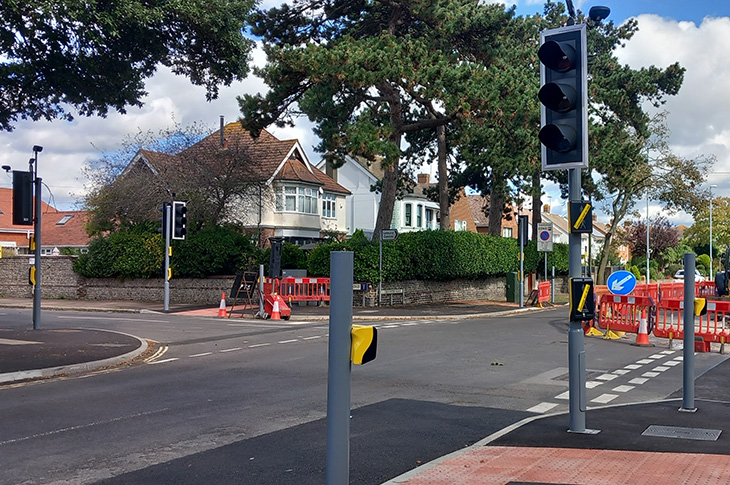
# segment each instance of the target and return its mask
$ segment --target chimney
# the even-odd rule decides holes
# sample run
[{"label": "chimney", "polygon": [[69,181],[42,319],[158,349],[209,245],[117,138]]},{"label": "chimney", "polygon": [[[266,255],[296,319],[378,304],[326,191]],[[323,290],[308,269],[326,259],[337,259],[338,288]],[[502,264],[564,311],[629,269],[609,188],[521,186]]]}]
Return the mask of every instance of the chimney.
[{"label": "chimney", "polygon": [[597,214],[593,213],[592,216],[593,222],[597,222]]},{"label": "chimney", "polygon": [[548,213],[549,215],[551,208],[549,204],[545,204],[543,207],[543,212]]},{"label": "chimney", "polygon": [[220,144],[221,148],[225,147],[224,130],[225,123],[223,115],[220,115]]},{"label": "chimney", "polygon": [[430,182],[430,174],[424,173],[422,173],[417,175],[417,180],[418,184],[429,184]]}]

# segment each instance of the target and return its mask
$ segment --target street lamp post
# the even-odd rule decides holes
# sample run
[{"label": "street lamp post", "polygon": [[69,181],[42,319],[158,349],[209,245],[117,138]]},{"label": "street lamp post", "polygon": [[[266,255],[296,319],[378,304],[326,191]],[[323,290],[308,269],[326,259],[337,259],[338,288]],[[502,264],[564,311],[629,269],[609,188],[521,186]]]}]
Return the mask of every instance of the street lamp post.
[{"label": "street lamp post", "polygon": [[713,204],[712,189],[718,186],[715,184],[710,184],[710,194],[709,217],[709,240],[710,264],[709,275],[710,281],[714,281],[713,276],[713,241],[712,222]]}]

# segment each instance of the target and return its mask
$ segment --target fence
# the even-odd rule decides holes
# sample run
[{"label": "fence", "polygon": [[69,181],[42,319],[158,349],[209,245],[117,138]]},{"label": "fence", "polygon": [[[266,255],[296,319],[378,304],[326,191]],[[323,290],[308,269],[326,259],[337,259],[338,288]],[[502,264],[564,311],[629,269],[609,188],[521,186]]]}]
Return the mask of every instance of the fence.
[{"label": "fence", "polygon": [[[701,351],[709,351],[709,344],[714,341],[723,345],[730,339],[730,331],[727,327],[730,323],[730,301],[708,301],[707,306],[707,314],[700,316],[695,324],[695,337],[700,339],[701,343],[696,344]],[[653,334],[658,337],[673,339],[684,339],[684,299],[667,299],[659,302],[657,306],[657,323],[654,328]]]},{"label": "fence", "polygon": [[640,324],[642,319],[646,319],[649,329],[652,325],[654,309],[655,305],[653,299],[647,296],[623,296],[615,295],[607,296],[605,295],[601,297],[596,324],[598,327],[607,331],[620,332],[638,333]]},{"label": "fence", "polygon": [[279,279],[274,279],[266,277],[264,281],[264,294],[269,294],[276,293],[283,297],[287,302],[307,302],[311,301],[316,302],[330,301],[330,278],[302,278],[290,277]]}]

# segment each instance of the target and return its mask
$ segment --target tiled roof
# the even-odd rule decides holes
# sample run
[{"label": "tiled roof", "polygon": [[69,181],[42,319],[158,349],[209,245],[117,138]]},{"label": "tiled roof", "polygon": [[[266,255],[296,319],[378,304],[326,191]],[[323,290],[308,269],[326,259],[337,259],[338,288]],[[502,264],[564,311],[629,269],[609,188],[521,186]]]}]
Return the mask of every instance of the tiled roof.
[{"label": "tiled roof", "polygon": [[317,169],[312,170],[323,185],[324,190],[327,192],[338,193],[346,195],[351,195],[352,193],[347,189],[328,176],[323,172]]},{"label": "tiled roof", "polygon": [[485,213],[485,209],[487,202],[487,198],[482,195],[466,195],[474,222],[477,227],[487,227],[489,223],[487,214]]},{"label": "tiled roof", "polygon": [[277,174],[275,178],[277,180],[292,181],[298,181],[307,182],[319,185],[323,185],[315,173],[309,171],[304,162],[296,159],[290,158],[285,163],[281,169]]}]

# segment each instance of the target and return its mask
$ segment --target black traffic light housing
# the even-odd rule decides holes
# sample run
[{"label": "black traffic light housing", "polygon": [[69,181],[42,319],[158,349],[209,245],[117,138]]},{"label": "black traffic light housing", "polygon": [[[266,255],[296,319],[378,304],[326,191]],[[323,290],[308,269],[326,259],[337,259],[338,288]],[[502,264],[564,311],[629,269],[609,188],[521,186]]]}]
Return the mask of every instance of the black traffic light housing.
[{"label": "black traffic light housing", "polygon": [[551,170],[588,167],[587,69],[587,49],[586,24],[579,24],[541,32],[541,46],[538,52],[538,56],[541,62],[541,86],[538,96],[541,102],[541,129],[539,135],[542,147],[542,170]]},{"label": "black traffic light housing", "polygon": [[570,321],[589,321],[595,319],[594,281],[590,277],[575,277],[570,279],[569,293]]},{"label": "black traffic light housing", "polygon": [[528,233],[529,231],[529,220],[528,216],[524,215],[518,215],[518,244],[520,248],[526,247],[529,241]]},{"label": "black traffic light housing", "polygon": [[163,202],[163,206],[157,209],[161,211],[162,215],[158,220],[160,222],[160,226],[157,231],[162,234],[163,240],[167,238],[170,225],[168,218],[169,217],[168,212],[168,208],[171,204],[168,202]]},{"label": "black traffic light housing", "polygon": [[180,201],[173,201],[172,206],[173,208],[172,213],[172,239],[176,239],[181,240],[185,239],[187,231],[186,227],[187,225],[187,211],[186,202]]},{"label": "black traffic light housing", "polygon": [[569,218],[570,228],[569,226],[570,233],[577,234],[590,234],[593,230],[592,206],[586,202],[577,202],[571,201],[569,204]]},{"label": "black traffic light housing", "polygon": [[24,171],[17,171],[13,170],[13,189],[12,212],[12,223],[15,225],[33,225],[33,192],[32,173]]}]

